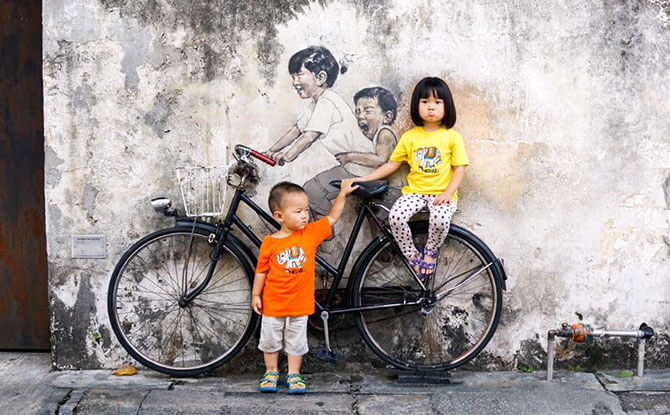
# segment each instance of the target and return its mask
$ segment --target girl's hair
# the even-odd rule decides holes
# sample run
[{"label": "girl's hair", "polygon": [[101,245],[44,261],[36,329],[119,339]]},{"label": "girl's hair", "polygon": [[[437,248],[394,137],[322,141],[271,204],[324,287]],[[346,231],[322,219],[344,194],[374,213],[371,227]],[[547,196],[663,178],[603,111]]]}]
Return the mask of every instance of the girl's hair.
[{"label": "girl's hair", "polygon": [[414,89],[411,100],[411,106],[410,110],[412,120],[416,126],[423,126],[424,123],[419,114],[419,104],[420,100],[433,96],[444,101],[445,113],[440,123],[448,129],[452,128],[456,121],[456,111],[451,92],[446,82],[439,78],[435,77],[426,77],[419,82]]},{"label": "girl's hair", "polygon": [[[332,87],[340,71],[340,67],[337,61],[327,48],[319,46],[312,46],[295,53],[289,60],[288,69],[290,74],[298,73],[303,66],[315,75],[322,71],[326,73],[327,77],[326,82],[327,87]],[[346,72],[346,67],[342,66],[342,73]]]}]

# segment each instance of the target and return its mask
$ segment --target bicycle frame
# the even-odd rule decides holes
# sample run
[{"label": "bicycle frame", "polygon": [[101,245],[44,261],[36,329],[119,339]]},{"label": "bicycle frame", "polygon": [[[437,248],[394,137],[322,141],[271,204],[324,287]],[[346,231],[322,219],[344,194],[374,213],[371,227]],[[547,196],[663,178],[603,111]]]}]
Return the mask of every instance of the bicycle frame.
[{"label": "bicycle frame", "polygon": [[[335,295],[343,277],[345,269],[350,257],[366,216],[371,217],[381,230],[390,240],[394,240],[389,230],[372,211],[371,202],[365,201],[361,207],[337,268],[333,266],[320,256],[316,254],[316,262],[324,268],[334,279],[331,286],[328,290],[328,294],[325,304],[321,304],[315,297],[316,313],[326,311],[331,314],[340,314],[410,305],[421,304],[422,298],[416,301],[395,303],[360,307],[345,306],[334,308],[332,306]],[[218,240],[207,275],[201,284],[184,297],[184,301],[189,302],[202,292],[209,283],[223,248],[223,244],[234,224],[256,247],[260,248],[262,241],[242,220],[237,214],[240,205],[244,204],[254,211],[260,217],[279,230],[280,224],[267,212],[246,195],[242,189],[237,188],[233,196],[224,220],[220,224],[216,236]],[[425,293],[426,287],[420,280],[406,259],[401,253],[399,247],[393,242],[399,256],[413,275],[417,283]]]}]

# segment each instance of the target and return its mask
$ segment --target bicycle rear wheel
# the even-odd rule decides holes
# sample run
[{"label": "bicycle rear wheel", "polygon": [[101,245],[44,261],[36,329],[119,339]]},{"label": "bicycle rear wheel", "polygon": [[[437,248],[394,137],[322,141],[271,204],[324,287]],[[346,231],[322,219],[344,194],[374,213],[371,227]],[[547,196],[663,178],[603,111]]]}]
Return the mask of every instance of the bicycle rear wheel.
[{"label": "bicycle rear wheel", "polygon": [[233,244],[226,241],[212,278],[204,291],[189,303],[181,301],[182,297],[203,282],[210,264],[210,255],[214,246],[208,242],[209,232],[187,228],[171,228],[152,233],[136,243],[123,255],[112,275],[108,291],[108,313],[113,330],[124,349],[140,363],[154,370],[173,376],[190,376],[206,372],[226,362],[241,350],[256,327],[257,317],[250,307],[253,270],[244,256]]},{"label": "bicycle rear wheel", "polygon": [[[490,340],[498,324],[502,308],[502,295],[501,282],[503,277],[495,263],[496,259],[479,239],[470,233],[453,225],[447,238],[439,250],[438,263],[435,274],[428,282],[428,294],[424,293],[396,251],[392,242],[386,238],[373,242],[377,246],[371,246],[355,278],[353,290],[353,301],[356,306],[365,306],[389,304],[400,304],[425,298],[425,305],[404,305],[370,311],[359,312],[356,316],[357,324],[363,338],[372,351],[387,363],[401,369],[420,370],[446,370],[461,366],[476,356]],[[428,227],[427,220],[412,223],[415,244],[425,244]],[[453,290],[438,301],[438,294],[447,292]]]}]

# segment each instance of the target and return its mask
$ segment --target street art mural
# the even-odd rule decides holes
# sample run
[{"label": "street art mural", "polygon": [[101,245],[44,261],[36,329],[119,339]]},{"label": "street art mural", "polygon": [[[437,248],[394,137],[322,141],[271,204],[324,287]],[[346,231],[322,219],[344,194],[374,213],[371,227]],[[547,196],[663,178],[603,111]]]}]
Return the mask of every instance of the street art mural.
[{"label": "street art mural", "polygon": [[[328,48],[320,46],[311,46],[297,52],[289,59],[288,69],[295,91],[301,99],[310,100],[307,110],[298,116],[294,125],[267,150],[267,154],[279,161],[294,162],[309,146],[319,145],[334,157],[338,165],[323,171],[304,182],[303,186],[310,198],[310,206],[314,219],[326,215],[338,193],[338,189],[330,185],[330,181],[365,175],[387,161],[398,140],[398,134],[392,127],[397,115],[397,101],[390,91],[380,86],[368,87],[359,90],[351,99],[354,109],[333,88],[339,75],[346,73],[347,67],[339,64]],[[384,201],[390,205],[400,193],[400,186],[393,185]],[[322,247],[325,252],[341,252],[343,247],[334,243],[326,243]],[[331,239],[337,240],[337,231]],[[292,180],[300,182],[296,177]]]}]

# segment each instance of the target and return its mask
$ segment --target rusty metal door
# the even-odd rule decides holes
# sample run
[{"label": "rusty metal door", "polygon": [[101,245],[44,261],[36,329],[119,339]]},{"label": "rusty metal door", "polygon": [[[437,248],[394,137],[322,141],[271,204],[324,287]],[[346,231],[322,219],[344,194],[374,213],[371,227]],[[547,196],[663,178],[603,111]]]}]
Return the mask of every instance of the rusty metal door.
[{"label": "rusty metal door", "polygon": [[41,1],[11,0],[0,2],[0,349],[49,349],[49,329],[44,197],[44,147],[43,124]]}]

